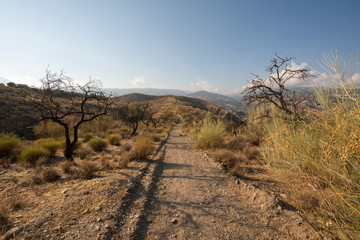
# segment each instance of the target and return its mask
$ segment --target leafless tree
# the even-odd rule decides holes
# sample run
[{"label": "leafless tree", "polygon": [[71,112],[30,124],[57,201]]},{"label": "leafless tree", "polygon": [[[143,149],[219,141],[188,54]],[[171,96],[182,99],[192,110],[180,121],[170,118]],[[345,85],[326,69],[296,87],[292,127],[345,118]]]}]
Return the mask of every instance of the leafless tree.
[{"label": "leafless tree", "polygon": [[133,104],[128,103],[120,105],[116,107],[115,119],[121,120],[122,121],[129,127],[131,127],[132,131],[131,136],[135,135],[140,124],[148,114],[150,105],[148,102],[141,102],[137,103],[133,103]]},{"label": "leafless tree", "polygon": [[256,105],[263,104],[272,104],[286,113],[300,118],[300,113],[299,108],[300,104],[307,100],[311,100],[311,94],[304,96],[298,95],[295,91],[285,87],[289,80],[305,80],[313,76],[309,69],[296,69],[288,65],[295,58],[289,57],[282,58],[275,53],[275,57],[270,62],[270,66],[266,70],[270,74],[264,79],[260,78],[258,75],[254,74],[255,77],[249,82],[249,86],[245,88],[244,93],[243,101],[248,104],[255,103]]},{"label": "leafless tree", "polygon": [[[91,79],[86,83],[84,85],[74,84],[71,78],[67,77],[63,72],[57,73],[53,73],[47,69],[46,76],[41,80],[42,86],[42,90],[38,96],[33,99],[34,106],[40,116],[41,121],[48,120],[55,122],[64,127],[64,131],[66,143],[65,153],[64,154],[67,159],[72,160],[72,155],[75,146],[78,140],[78,131],[81,124],[91,121],[102,115],[106,115],[112,103],[110,96],[106,96],[103,92],[99,90],[100,82],[93,79]],[[71,139],[71,134],[73,135]]]}]

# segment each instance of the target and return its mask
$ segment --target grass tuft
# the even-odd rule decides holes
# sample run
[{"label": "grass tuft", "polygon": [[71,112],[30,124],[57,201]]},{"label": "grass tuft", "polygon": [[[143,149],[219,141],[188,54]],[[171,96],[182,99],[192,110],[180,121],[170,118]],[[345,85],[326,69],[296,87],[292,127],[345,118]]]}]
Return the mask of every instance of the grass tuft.
[{"label": "grass tuft", "polygon": [[101,138],[98,138],[90,140],[87,144],[91,147],[93,151],[97,152],[101,152],[101,151],[105,150],[108,144],[107,141]]}]

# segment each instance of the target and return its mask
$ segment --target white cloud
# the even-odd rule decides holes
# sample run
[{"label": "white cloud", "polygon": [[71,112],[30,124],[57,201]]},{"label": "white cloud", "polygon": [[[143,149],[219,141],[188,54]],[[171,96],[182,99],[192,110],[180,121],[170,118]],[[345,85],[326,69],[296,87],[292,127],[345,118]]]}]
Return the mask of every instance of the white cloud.
[{"label": "white cloud", "polygon": [[144,85],[146,82],[143,76],[138,76],[140,77],[135,77],[133,81],[131,81],[131,84],[134,86]]},{"label": "white cloud", "polygon": [[198,78],[196,83],[193,83],[189,84],[193,87],[200,88],[202,90],[208,91],[211,92],[218,92],[218,88],[214,87],[214,86],[206,81],[201,80],[199,79]]}]

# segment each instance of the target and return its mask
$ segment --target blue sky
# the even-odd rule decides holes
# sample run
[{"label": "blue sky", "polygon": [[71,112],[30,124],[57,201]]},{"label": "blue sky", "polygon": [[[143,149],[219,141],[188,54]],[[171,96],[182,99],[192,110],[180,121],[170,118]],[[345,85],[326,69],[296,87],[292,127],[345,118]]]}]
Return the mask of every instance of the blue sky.
[{"label": "blue sky", "polygon": [[275,52],[282,56],[293,56],[297,65],[307,65],[321,72],[317,61],[321,61],[323,52],[337,50],[346,61],[353,52],[360,48],[360,20],[359,13],[360,1],[323,1],[319,0],[287,1],[268,0],[258,1],[168,0],[98,1],[86,0],[38,1],[0,0],[0,82],[10,81],[32,85],[38,85],[38,79],[43,77],[48,66],[54,72],[63,70],[76,81],[84,83],[90,76],[101,79],[103,87],[115,88],[147,87],[192,90],[202,89],[224,93],[229,93],[240,90],[252,77],[252,72],[266,77],[265,69]]}]

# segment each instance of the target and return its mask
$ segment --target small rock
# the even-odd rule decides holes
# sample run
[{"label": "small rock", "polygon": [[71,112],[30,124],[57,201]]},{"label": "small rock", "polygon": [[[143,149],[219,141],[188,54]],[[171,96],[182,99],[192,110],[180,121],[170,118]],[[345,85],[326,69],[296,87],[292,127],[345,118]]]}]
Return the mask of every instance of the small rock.
[{"label": "small rock", "polygon": [[236,184],[240,184],[240,180],[236,180],[235,182]]},{"label": "small rock", "polygon": [[132,181],[134,178],[131,176],[129,176],[128,179],[130,181]]},{"label": "small rock", "polygon": [[63,194],[67,192],[68,190],[68,188],[67,188],[63,190],[62,191],[61,193]]},{"label": "small rock", "polygon": [[96,231],[100,230],[100,226],[96,226],[95,229]]},{"label": "small rock", "polygon": [[103,221],[102,220],[99,216],[97,219],[97,222]]},{"label": "small rock", "polygon": [[24,216],[20,215],[17,215],[16,218],[22,218]]},{"label": "small rock", "polygon": [[84,215],[85,214],[89,213],[89,209],[86,209],[82,214]]},{"label": "small rock", "polygon": [[171,220],[171,223],[176,224],[178,223],[178,220],[174,218],[174,219]]},{"label": "small rock", "polygon": [[101,211],[102,209],[102,207],[101,206],[97,206],[95,209],[95,211]]}]

